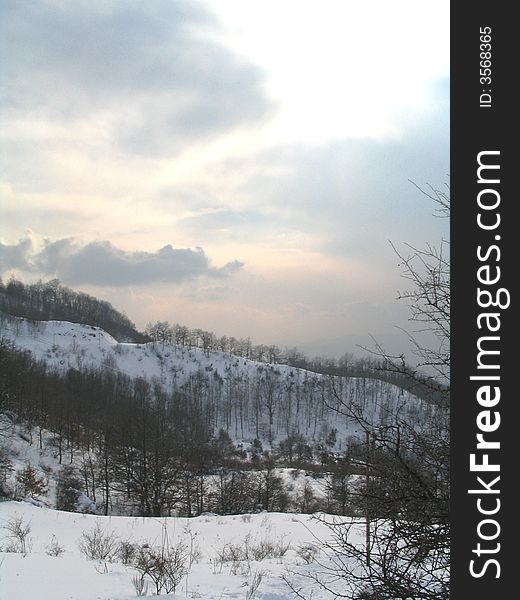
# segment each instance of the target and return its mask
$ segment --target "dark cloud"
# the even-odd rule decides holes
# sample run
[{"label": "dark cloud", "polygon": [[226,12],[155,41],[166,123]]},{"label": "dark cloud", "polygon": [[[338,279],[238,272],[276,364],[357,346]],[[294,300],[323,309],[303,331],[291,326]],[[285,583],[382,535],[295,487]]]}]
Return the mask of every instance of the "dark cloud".
[{"label": "dark cloud", "polygon": [[20,269],[26,271],[31,270],[32,267],[29,259],[32,252],[32,240],[28,236],[11,245],[0,243],[0,270],[13,269]]},{"label": "dark cloud", "polygon": [[191,141],[261,119],[270,113],[272,106],[263,91],[263,73],[260,68],[240,58],[215,40],[213,34],[219,31],[219,23],[201,4],[187,0],[155,0],[154,2],[134,3],[112,1],[94,2],[12,2],[3,12],[3,52],[8,58],[1,83],[8,92],[3,102],[5,109],[37,112],[58,121],[101,115],[114,110],[120,114],[111,135],[122,149],[150,155],[172,152]]},{"label": "dark cloud", "polygon": [[176,249],[167,244],[156,252],[126,251],[116,247],[108,241],[94,242],[82,245],[70,237],[54,241],[46,241],[42,249],[36,250],[30,238],[25,238],[12,245],[0,244],[0,270],[18,269],[29,272],[49,276],[55,276],[67,283],[74,284],[86,284],[102,286],[121,286],[154,283],[179,283],[201,277],[226,278],[242,268],[243,263],[235,260],[218,268],[213,266],[202,248]]}]

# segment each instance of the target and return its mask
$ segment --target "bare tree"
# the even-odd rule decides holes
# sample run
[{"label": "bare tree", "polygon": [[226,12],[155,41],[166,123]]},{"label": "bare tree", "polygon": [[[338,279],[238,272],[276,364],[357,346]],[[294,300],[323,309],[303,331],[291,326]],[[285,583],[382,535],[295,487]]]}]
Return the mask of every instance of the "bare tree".
[{"label": "bare tree", "polygon": [[[432,407],[429,419],[419,424],[410,418],[405,402],[386,415],[384,426],[369,419],[362,407],[336,393],[337,404],[332,408],[354,420],[365,435],[365,451],[357,462],[365,472],[364,482],[352,497],[353,509],[356,515],[348,519],[320,517],[327,525],[331,534],[328,542],[322,542],[323,557],[320,561],[321,569],[314,570],[308,576],[323,589],[333,593],[334,597],[355,600],[449,600],[450,531],[449,508],[449,469],[450,267],[448,242],[443,239],[438,247],[428,245],[422,250],[407,245],[407,253],[395,249],[403,269],[403,278],[411,284],[411,289],[399,293],[399,298],[409,304],[411,322],[418,325],[418,329],[408,334],[420,363],[415,369],[407,365],[404,356],[391,356],[378,344],[375,352],[382,360],[382,368],[407,378],[413,393],[414,384],[431,390],[429,401]],[[429,188],[421,191],[436,202],[438,216],[449,216],[449,197],[446,191]],[[425,345],[419,341],[424,331],[433,334],[434,344]],[[306,597],[293,581],[287,581],[296,597]],[[428,372],[422,373],[420,367],[426,367]]]},{"label": "bare tree", "polygon": [[[400,260],[400,265],[403,270],[402,277],[411,284],[411,288],[399,293],[398,299],[406,302],[410,311],[409,321],[418,324],[419,328],[407,334],[420,361],[418,367],[427,367],[433,374],[431,380],[449,384],[450,369],[450,267],[449,241],[442,239],[437,247],[427,243],[421,250],[407,244],[407,255],[391,244]],[[430,187],[427,189],[417,188],[436,204],[435,216],[442,218],[449,218],[450,199],[447,191]],[[416,335],[426,332],[433,335],[435,342],[428,345],[419,343]],[[384,358],[388,358],[384,352]]]}]

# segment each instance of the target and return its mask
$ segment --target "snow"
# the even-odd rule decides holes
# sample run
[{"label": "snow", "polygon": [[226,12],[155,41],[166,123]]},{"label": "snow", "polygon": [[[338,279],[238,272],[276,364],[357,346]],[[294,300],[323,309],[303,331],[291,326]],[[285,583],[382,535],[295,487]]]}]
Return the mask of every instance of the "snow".
[{"label": "snow", "polygon": [[[15,498],[22,499],[22,493],[16,494],[16,475],[29,464],[34,468],[38,476],[45,480],[47,487],[46,493],[33,498],[23,498],[38,506],[54,508],[56,504],[56,485],[60,470],[66,465],[71,465],[80,470],[82,462],[82,450],[74,450],[72,456],[67,451],[67,460],[63,465],[59,463],[57,451],[53,444],[53,434],[45,429],[41,429],[41,449],[39,435],[31,434],[23,424],[12,424],[6,419],[0,419],[0,431],[4,431],[0,438],[0,448],[11,462],[12,470],[6,477],[6,486]],[[296,510],[301,509],[300,503],[305,489],[310,488],[314,497],[325,504],[327,498],[330,473],[308,473],[302,469],[280,467],[275,469],[274,474],[281,478],[286,492]],[[100,510],[90,497],[81,492],[76,507],[77,512],[94,514]],[[207,475],[205,481],[208,491],[212,489],[217,493],[219,481],[219,475]],[[359,475],[350,475],[349,484],[354,490],[361,479]],[[117,514],[117,505],[112,507],[112,514]],[[113,498],[117,497],[117,493],[113,491]]]},{"label": "snow", "polygon": [[[158,383],[168,392],[185,388],[191,393],[197,388],[197,397],[202,398],[207,394],[214,406],[214,429],[225,428],[236,443],[248,443],[258,436],[264,444],[273,445],[294,432],[301,433],[310,441],[323,443],[333,427],[338,431],[336,451],[343,451],[349,438],[356,436],[356,425],[345,416],[339,415],[326,407],[337,402],[328,377],[289,365],[263,363],[220,352],[205,352],[199,348],[191,348],[157,342],[144,344],[119,343],[110,335],[98,327],[59,321],[30,321],[3,315],[0,325],[0,336],[11,340],[18,348],[30,351],[35,359],[45,361],[49,367],[63,372],[69,369],[102,368],[125,374],[132,378],[141,377]],[[384,425],[384,413],[393,415],[402,411],[414,411],[414,418],[419,421],[428,417],[431,407],[414,396],[391,384],[373,379],[349,377],[338,379],[336,392],[344,399],[362,406],[366,418]],[[261,396],[262,410],[260,426],[252,425],[257,412],[254,404],[257,395]],[[269,393],[274,407],[273,415],[269,419],[266,399]],[[227,414],[224,405],[232,405],[233,414]],[[214,392],[222,399],[215,402],[212,396]],[[239,408],[235,401],[239,395],[242,399]]]},{"label": "snow", "polygon": [[[264,574],[257,592],[253,597],[259,600],[280,600],[293,597],[282,576],[306,587],[314,599],[332,600],[333,596],[314,587],[303,575],[317,569],[315,564],[306,565],[297,551],[301,546],[317,544],[316,539],[324,540],[330,537],[330,531],[324,524],[308,515],[269,513],[234,516],[203,515],[195,518],[157,518],[105,517],[62,512],[34,506],[25,502],[0,502],[0,546],[5,547],[9,541],[5,527],[10,519],[17,516],[30,525],[27,554],[0,551],[0,597],[11,600],[128,600],[137,597],[131,579],[137,573],[134,568],[116,561],[106,562],[89,560],[79,551],[78,542],[83,532],[92,530],[98,523],[104,532],[111,532],[121,540],[128,540],[134,543],[160,544],[165,530],[172,545],[182,540],[190,547],[191,540],[201,555],[183,579],[176,593],[167,598],[245,599],[253,577],[258,571]],[[235,567],[230,563],[220,564],[215,558],[225,544],[237,544],[244,547],[246,537],[252,546],[263,540],[282,541],[291,544],[284,557],[245,561]],[[59,556],[48,555],[48,548],[54,541],[64,550]],[[147,593],[152,595],[151,585]]]},{"label": "snow", "polygon": [[[137,574],[134,568],[117,561],[112,562],[90,561],[82,555],[78,546],[82,533],[90,531],[98,524],[104,532],[117,534],[119,540],[139,544],[160,545],[165,525],[170,543],[175,544],[182,539],[189,547],[192,539],[201,556],[181,582],[177,594],[167,597],[216,600],[245,599],[256,572],[264,574],[259,589],[251,600],[280,600],[292,597],[283,576],[307,589],[314,600],[332,600],[332,596],[318,588],[303,575],[319,568],[316,564],[305,564],[301,548],[317,546],[317,540],[326,540],[331,532],[311,515],[286,513],[262,513],[227,516],[208,513],[192,518],[179,518],[101,516],[53,510],[56,474],[61,469],[49,443],[52,436],[47,430],[42,432],[43,448],[39,450],[39,439],[35,435],[32,441],[21,426],[14,426],[2,442],[8,441],[9,455],[15,468],[12,477],[27,464],[32,464],[40,475],[48,475],[49,493],[26,502],[0,501],[0,599],[5,600],[129,600],[136,597],[132,579]],[[219,563],[216,558],[227,543],[244,547],[247,538],[253,547],[263,541],[280,542],[291,546],[282,558]],[[26,554],[6,551],[14,541],[6,527],[11,519],[19,517],[30,526]],[[312,482],[317,495],[323,494],[324,481],[306,476],[305,471],[292,469],[276,469],[288,486],[294,486],[294,493],[300,493],[306,481]],[[324,553],[317,555],[321,562],[326,562]],[[64,550],[52,555],[51,548]],[[148,590],[151,595],[154,589],[150,583]]]},{"label": "snow", "polygon": [[[42,430],[41,439],[20,425],[12,425],[5,445],[14,468],[8,481],[14,486],[16,473],[30,463],[48,482],[48,493],[25,502],[0,502],[0,600],[128,600],[137,596],[131,579],[137,574],[134,567],[122,563],[120,557],[109,562],[88,560],[80,551],[78,544],[83,532],[91,531],[97,524],[105,531],[133,544],[159,545],[166,532],[171,545],[181,541],[199,550],[199,555],[172,598],[283,600],[294,597],[284,578],[292,581],[312,600],[332,600],[335,596],[324,591],[304,575],[323,569],[316,562],[307,565],[300,548],[314,546],[330,537],[330,529],[311,515],[284,513],[263,513],[229,516],[206,514],[196,517],[147,518],[69,513],[54,510],[56,477],[60,468],[52,448],[52,434]],[[10,339],[18,348],[29,351],[35,359],[45,361],[49,368],[64,372],[69,369],[102,368],[158,382],[167,392],[192,383],[195,376],[206,382],[220,380],[223,394],[237,385],[245,399],[255,395],[247,390],[266,393],[261,383],[270,378],[278,402],[274,435],[268,436],[272,445],[293,431],[304,434],[309,441],[319,441],[333,427],[338,430],[337,452],[353,432],[353,423],[324,407],[323,398],[328,380],[325,376],[285,365],[260,363],[220,352],[209,352],[172,345],[120,343],[100,328],[60,321],[34,322],[3,315],[0,321],[0,337]],[[412,408],[420,416],[425,404],[393,385],[374,380],[349,378],[341,381],[342,396],[362,401],[367,414],[379,420],[382,406]],[[284,556],[255,560],[250,557],[235,563],[216,560],[226,545],[255,546],[266,541],[290,544]],[[305,486],[310,484],[316,496],[322,499],[326,494],[327,475],[316,478],[294,469],[278,468],[277,472],[294,495],[301,496]],[[26,553],[17,552],[7,527],[16,517],[31,526]],[[245,447],[257,436],[248,419],[243,430],[227,428],[236,444]],[[87,496],[81,496],[78,509],[86,513],[95,507]],[[302,402],[301,414],[283,412],[291,402]],[[257,592],[249,594],[254,576],[263,573]],[[326,565],[330,557],[318,554],[320,563]],[[263,444],[268,426],[264,413]],[[72,454],[69,458],[75,465],[78,458]],[[154,592],[151,583],[147,594]],[[196,393],[204,393],[204,385]]]}]

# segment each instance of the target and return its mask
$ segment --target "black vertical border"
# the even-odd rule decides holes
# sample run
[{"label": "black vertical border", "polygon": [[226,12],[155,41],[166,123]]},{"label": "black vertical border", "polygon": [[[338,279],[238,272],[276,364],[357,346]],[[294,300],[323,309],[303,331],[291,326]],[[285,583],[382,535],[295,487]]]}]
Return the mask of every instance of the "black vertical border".
[{"label": "black vertical border", "polygon": [[[520,25],[513,15],[514,4],[503,1],[451,3],[451,297],[452,301],[451,344],[452,367],[451,396],[452,521],[451,596],[454,600],[503,600],[518,595],[517,580],[520,574],[517,546],[519,500],[513,489],[520,480],[520,431],[517,406],[520,402],[520,393],[515,381],[515,369],[519,374],[520,347],[514,343],[520,334],[514,285],[520,270],[518,266],[520,236],[517,232],[516,209],[520,204],[519,191],[514,189],[518,173],[516,141],[520,131],[520,124],[514,104],[518,104],[513,90],[518,72]],[[495,517],[500,524],[500,551],[487,557],[499,560],[501,573],[497,580],[495,568],[489,568],[481,579],[470,575],[469,563],[478,542],[477,527],[483,516],[477,511],[476,498],[467,492],[475,487],[477,473],[470,473],[469,455],[475,451],[477,430],[476,419],[479,409],[475,398],[479,384],[468,379],[477,373],[476,365],[478,332],[477,270],[480,265],[476,253],[477,245],[489,246],[498,232],[500,236],[500,265],[501,279],[497,287],[507,288],[511,293],[511,306],[501,311],[500,350],[501,400],[499,405],[501,424],[495,438],[501,441],[501,449],[493,454],[500,462],[500,511]],[[482,187],[477,184],[477,154],[486,150],[500,150],[500,183],[496,188],[500,193],[501,231],[483,232],[477,225],[477,194]],[[482,85],[480,79],[480,27],[492,27],[492,86]],[[480,108],[480,94],[489,87],[492,91],[492,108]]]}]

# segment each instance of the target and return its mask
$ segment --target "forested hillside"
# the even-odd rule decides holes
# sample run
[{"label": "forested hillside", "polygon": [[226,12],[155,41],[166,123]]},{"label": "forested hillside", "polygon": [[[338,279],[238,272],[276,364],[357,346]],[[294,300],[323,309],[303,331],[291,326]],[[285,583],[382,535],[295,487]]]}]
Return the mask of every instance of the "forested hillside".
[{"label": "forested hillside", "polygon": [[[390,430],[400,421],[427,435],[435,431],[439,409],[433,395],[423,400],[408,389],[406,374],[390,372],[375,360],[346,357],[340,360],[308,359],[296,350],[261,345],[165,322],[150,323],[144,335],[137,332],[131,322],[108,304],[55,283],[25,285],[12,280],[0,289],[3,310],[0,314],[0,414],[5,440],[20,438],[55,461],[54,467],[30,463],[16,469],[9,443],[2,451],[1,490],[7,497],[49,497],[45,503],[77,511],[92,506],[97,512],[141,515],[198,514],[208,510],[228,514],[264,510],[309,512],[319,509],[338,514],[360,511],[351,483],[363,469],[366,444],[360,417],[374,430]],[[42,477],[53,484],[45,489],[37,483]],[[65,315],[77,322],[55,318]],[[75,490],[68,498],[63,489]],[[111,326],[107,333],[101,323]]]},{"label": "forested hillside", "polygon": [[56,279],[43,283],[25,284],[12,277],[5,285],[0,278],[0,311],[15,316],[23,317],[32,320],[59,320],[92,325],[101,327],[120,341],[145,341],[146,337],[137,331],[135,326],[128,317],[118,311],[109,303],[82,292],[77,292],[63,285]]},{"label": "forested hillside", "polygon": [[261,362],[225,352],[207,350],[164,342],[151,342],[144,344],[120,343],[99,328],[58,321],[37,322],[5,317],[0,326],[4,339],[12,342],[17,349],[29,351],[32,359],[45,362],[46,370],[64,377],[71,373],[106,372],[132,380],[141,379],[157,394],[163,395],[170,400],[179,395],[183,397],[195,415],[199,414],[209,431],[223,429],[236,441],[250,441],[256,438],[270,446],[293,434],[302,434],[309,443],[325,443],[333,431],[338,450],[343,448],[356,427],[347,416],[338,416],[337,408],[343,402],[358,408],[375,426],[386,426],[391,415],[399,415],[421,427],[434,410],[432,404],[421,400],[396,385],[370,376],[346,377],[325,375],[289,365]]},{"label": "forested hillside", "polygon": [[[100,328],[60,321],[38,322],[4,315],[0,325],[1,411],[8,428],[17,428],[42,450],[50,446],[60,466],[73,465],[73,473],[62,474],[77,492],[97,501],[99,511],[146,515],[197,514],[209,509],[226,514],[256,510],[295,510],[295,501],[305,511],[320,508],[343,514],[356,508],[345,481],[359,470],[359,457],[363,455],[362,432],[356,420],[341,412],[343,406],[361,414],[377,428],[390,427],[397,416],[428,432],[434,424],[437,408],[394,385],[371,377],[332,377],[285,365],[264,363],[222,352],[179,346],[165,341],[142,344],[120,343]],[[308,472],[326,474],[326,493],[320,499],[308,481],[296,499],[289,494],[290,486],[277,469],[302,468]]]}]

